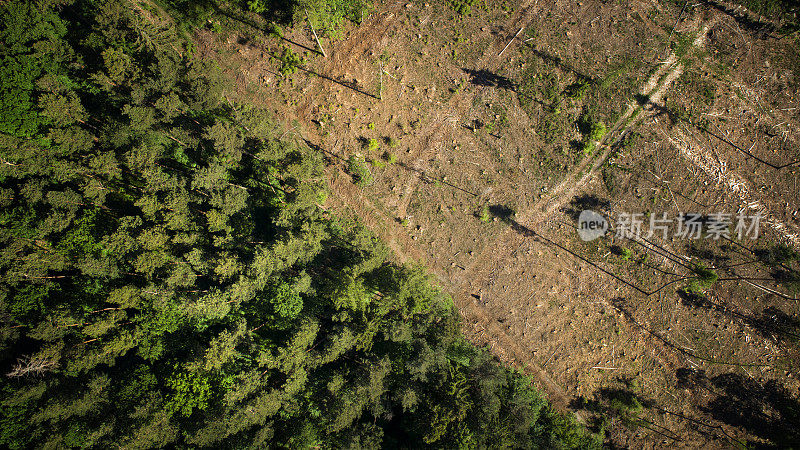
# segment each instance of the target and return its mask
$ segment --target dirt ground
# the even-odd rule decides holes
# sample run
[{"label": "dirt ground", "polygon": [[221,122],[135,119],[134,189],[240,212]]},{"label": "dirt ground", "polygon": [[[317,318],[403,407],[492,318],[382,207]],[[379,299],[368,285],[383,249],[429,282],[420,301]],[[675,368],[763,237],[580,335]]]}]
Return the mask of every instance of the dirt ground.
[{"label": "dirt ground", "polygon": [[[353,213],[391,246],[400,261],[424,263],[453,297],[464,319],[464,330],[475,343],[488,346],[498,358],[524,369],[557,406],[608,432],[610,444],[625,447],[731,447],[747,441],[788,443],[799,437],[791,406],[798,407],[798,294],[780,275],[799,268],[764,255],[777,244],[800,250],[800,163],[800,45],[795,37],[780,38],[745,12],[722,4],[689,6],[651,1],[527,1],[473,4],[471,15],[461,16],[444,4],[380,2],[360,26],[346,28],[339,39],[321,39],[328,57],[319,56],[311,31],[298,26],[281,40],[241,24],[239,33],[200,32],[197,49],[237,80],[238,89],[225,97],[263,102],[286,128],[285,136],[305,140],[326,155],[331,193],[328,207]],[[761,212],[764,216],[759,239],[623,239],[610,234],[593,242],[581,242],[575,229],[577,211],[590,208],[614,217],[623,211],[653,214]],[[720,279],[702,296],[683,293],[698,262],[714,269]],[[292,78],[281,77],[273,53],[284,44],[307,58]],[[364,187],[354,184],[345,161],[354,154],[370,160],[374,183]],[[584,153],[588,124],[600,122],[609,131]]]}]

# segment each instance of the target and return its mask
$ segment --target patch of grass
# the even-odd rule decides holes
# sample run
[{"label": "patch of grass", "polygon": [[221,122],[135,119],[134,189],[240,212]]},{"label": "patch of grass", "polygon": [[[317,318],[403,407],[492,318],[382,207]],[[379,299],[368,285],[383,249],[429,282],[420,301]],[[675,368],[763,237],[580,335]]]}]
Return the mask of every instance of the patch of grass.
[{"label": "patch of grass", "polygon": [[447,0],[447,4],[460,16],[470,15],[471,11],[471,8],[477,4],[479,0]]},{"label": "patch of grass", "polygon": [[384,160],[389,164],[395,164],[397,161],[397,156],[393,153],[386,151],[383,155]]},{"label": "patch of grass", "polygon": [[636,144],[642,137],[641,133],[635,132],[626,133],[620,142],[619,145],[620,148],[626,150],[633,148]]},{"label": "patch of grass", "polygon": [[492,216],[489,210],[489,206],[488,205],[484,205],[476,216],[483,222],[486,223],[491,222],[492,218]]},{"label": "patch of grass", "polygon": [[362,140],[364,149],[368,152],[372,152],[379,149],[380,145],[377,139],[373,138]]},{"label": "patch of grass", "polygon": [[693,45],[694,36],[691,34],[682,34],[676,32],[677,39],[670,43],[670,47],[679,59],[684,60],[689,52]]},{"label": "patch of grass", "polygon": [[539,37],[539,33],[534,25],[530,25],[525,31],[525,35],[533,40],[537,39]]},{"label": "patch of grass", "polygon": [[598,82],[598,86],[600,90],[605,91],[609,89],[617,78],[618,78],[623,74],[630,71],[634,66],[635,64],[633,60],[626,60],[622,65],[615,69],[610,71]]},{"label": "patch of grass", "polygon": [[572,401],[571,407],[585,410],[594,416],[590,426],[596,433],[604,434],[606,428],[617,422],[633,430],[649,422],[642,417],[642,413],[655,405],[653,401],[642,396],[639,392],[638,383],[626,377],[617,377],[617,386],[604,387],[595,392],[593,399],[587,399],[581,396]]},{"label": "patch of grass", "polygon": [[570,98],[579,101],[583,99],[591,87],[591,83],[587,80],[580,80],[568,86],[565,90],[566,95]]},{"label": "patch of grass", "polygon": [[555,69],[546,64],[534,59],[525,70],[518,88],[519,101],[529,117],[540,117],[536,126],[536,132],[546,143],[551,144],[566,134],[571,120],[563,116],[561,106],[564,99],[558,75]]},{"label": "patch of grass", "polygon": [[713,102],[716,95],[716,85],[703,77],[698,70],[686,70],[680,78],[680,90],[687,96],[693,97],[699,101],[697,102],[710,106]]},{"label": "patch of grass", "polygon": [[614,169],[610,166],[605,166],[602,170],[601,174],[603,182],[608,192],[613,195],[617,189],[617,185],[618,183],[616,175],[613,171]]},{"label": "patch of grass", "polygon": [[599,141],[603,139],[607,133],[607,129],[605,125],[601,122],[596,122],[592,124],[591,129],[589,136],[589,139],[593,141]]},{"label": "patch of grass", "polygon": [[620,257],[622,260],[626,261],[630,260],[633,255],[633,253],[630,249],[616,245],[610,247],[611,253],[615,255]]},{"label": "patch of grass", "polygon": [[369,161],[372,166],[378,168],[383,168],[387,165],[386,164],[385,162],[378,158],[372,157]]}]

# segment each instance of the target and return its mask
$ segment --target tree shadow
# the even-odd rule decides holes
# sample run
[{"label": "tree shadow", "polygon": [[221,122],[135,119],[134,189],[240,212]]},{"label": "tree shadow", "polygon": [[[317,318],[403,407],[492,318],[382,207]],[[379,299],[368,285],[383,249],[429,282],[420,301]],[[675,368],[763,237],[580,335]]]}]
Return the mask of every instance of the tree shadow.
[{"label": "tree shadow", "polygon": [[[756,19],[745,11],[744,13],[738,10],[732,9],[729,5],[717,0],[708,0],[707,4],[718,11],[734,19],[741,28],[756,39],[765,40],[771,37],[778,37],[773,34],[779,29],[776,25],[770,22],[761,21]],[[775,0],[771,2],[762,2],[765,4],[770,3],[777,6],[781,3],[785,3],[787,8],[791,6],[791,2],[787,0]]]},{"label": "tree shadow", "polygon": [[469,75],[471,84],[478,86],[491,87],[495,87],[511,91],[516,91],[518,86],[510,79],[504,76],[495,73],[485,69],[475,70],[464,68],[461,69]]},{"label": "tree shadow", "polygon": [[679,114],[665,106],[652,102],[649,96],[637,93],[634,97],[636,102],[643,108],[650,109],[656,112],[655,117],[663,115],[667,116],[671,124],[674,125],[680,122],[693,126],[698,130],[715,138],[723,142],[732,147],[739,152],[754,160],[775,170],[779,170],[794,166],[800,165],[800,160],[796,160],[781,164],[767,161],[755,155],[751,152],[743,148],[705,126],[695,122],[688,116]]},{"label": "tree shadow", "polygon": [[707,296],[685,289],[681,289],[677,291],[680,301],[686,306],[694,308],[717,309],[716,304],[710,301]]},{"label": "tree shadow", "polygon": [[[379,97],[364,90],[360,87],[357,81],[349,81],[339,78],[334,78],[317,72],[313,70],[296,64],[296,68],[314,76],[318,77],[354,91],[358,93],[380,101]],[[274,52],[268,52],[265,54],[274,59],[281,60]]]},{"label": "tree shadow", "polygon": [[789,167],[800,165],[800,160],[791,161],[783,164],[778,164],[767,161],[753,154],[748,150],[746,150],[727,139],[727,138],[720,135],[709,129],[708,127],[692,124],[699,130],[727,144],[740,152],[762,164],[771,167],[772,169],[779,170]]},{"label": "tree shadow", "polygon": [[579,139],[571,139],[568,144],[570,149],[573,153],[579,154],[583,151],[584,141]]},{"label": "tree shadow", "polygon": [[583,195],[574,197],[570,202],[568,207],[565,207],[562,211],[566,213],[571,218],[576,221],[577,221],[581,212],[585,210],[591,210],[597,212],[607,211],[611,205],[610,200],[602,199],[594,195],[585,194]]},{"label": "tree shadow", "polygon": [[800,253],[788,246],[783,244],[779,244],[769,248],[758,249],[752,250],[756,257],[760,261],[771,271],[770,274],[776,282],[785,284],[791,292],[795,293],[800,292]]},{"label": "tree shadow", "polygon": [[670,123],[674,125],[680,121],[680,117],[671,110],[664,106],[651,101],[651,98],[647,95],[636,93],[634,98],[638,105],[644,109],[650,109],[655,111],[655,118],[664,115],[669,119]]},{"label": "tree shadow", "polygon": [[489,212],[510,226],[516,232],[523,236],[532,238],[547,245],[554,247],[586,263],[592,267],[610,276],[616,280],[647,296],[659,291],[671,283],[666,284],[657,290],[652,292],[648,291],[637,285],[602,267],[596,263],[580,255],[566,247],[523,225],[516,221],[513,212],[510,208],[499,205],[495,205],[489,208]]},{"label": "tree shadow", "polygon": [[796,343],[800,340],[800,319],[789,315],[777,308],[772,306],[763,309],[761,313],[743,313],[726,305],[713,301],[704,295],[687,289],[682,289],[677,292],[682,303],[688,307],[718,311],[729,318],[738,320],[750,326],[761,336],[781,345]]},{"label": "tree shadow", "polygon": [[582,81],[590,83],[596,83],[596,80],[585,73],[578,70],[573,66],[568,63],[564,62],[562,58],[547,53],[532,47],[530,47],[533,54],[543,60],[553,65],[566,72],[572,73]]},{"label": "tree shadow", "polygon": [[[690,240],[688,245],[687,252],[689,256],[711,261],[714,267],[719,267],[731,261],[731,257],[722,253],[718,253],[711,249],[707,248],[702,248],[697,244],[698,240]],[[709,223],[713,223],[707,216],[703,216],[700,220],[706,230]]]},{"label": "tree shadow", "polygon": [[[294,10],[298,2],[290,0],[260,0],[259,3],[264,7],[264,11],[260,15],[269,19],[279,24],[288,26],[292,24]],[[240,0],[239,3],[241,9],[246,11],[249,9],[248,1]]]},{"label": "tree shadow", "polygon": [[787,343],[791,342],[795,343],[800,341],[800,320],[787,314],[776,307],[771,306],[766,308],[757,316],[751,316],[745,320],[765,337],[771,338],[779,343]]},{"label": "tree shadow", "polygon": [[313,143],[306,139],[302,139],[308,147],[322,154],[326,164],[331,164],[335,159],[342,163],[346,163],[348,161],[334,153],[329,151],[318,145]]},{"label": "tree shadow", "polygon": [[297,66],[299,69],[316,76],[354,91],[377,100],[381,99],[377,96],[361,89],[357,82],[350,82],[342,79],[338,79],[325,75],[319,73],[315,71],[301,66]]},{"label": "tree shadow", "polygon": [[[263,33],[272,35],[279,38],[284,41],[308,51],[322,55],[320,51],[309,47],[285,37],[282,33],[278,32],[278,27],[271,24],[263,26],[244,16],[228,9],[223,9],[216,5],[216,12],[232,20],[239,22]],[[290,3],[279,1],[274,1],[270,4],[285,4],[291,7]],[[285,20],[291,22],[291,9],[285,14],[289,14]],[[285,23],[281,20],[275,21],[279,23]],[[274,17],[282,17],[280,14]]]},{"label": "tree shadow", "polygon": [[434,184],[438,183],[443,184],[460,191],[476,197],[478,196],[478,194],[462,188],[456,185],[444,180],[438,179],[433,178],[427,175],[423,170],[410,166],[403,162],[398,162],[397,165],[401,168],[408,171],[416,173],[423,182]]},{"label": "tree shadow", "polygon": [[789,291],[795,293],[800,292],[800,272],[793,270],[775,269],[771,272],[771,276],[779,283],[782,283],[787,285]]},{"label": "tree shadow", "polygon": [[[426,183],[440,183],[460,191],[476,197],[478,196],[478,194],[462,188],[447,181],[436,179],[429,176],[422,170],[413,167],[403,162],[399,162],[395,165],[400,168],[416,174]],[[333,162],[335,158],[341,163],[347,163],[347,160],[336,154],[324,148],[305,139],[303,140],[309,148],[322,153],[327,162]]]},{"label": "tree shadow", "polygon": [[680,437],[668,429],[656,424],[645,417],[644,412],[658,406],[654,400],[647,398],[637,392],[639,388],[634,378],[623,376],[615,379],[612,386],[605,386],[595,391],[590,398],[579,396],[572,399],[567,406],[574,410],[583,410],[591,415],[589,426],[594,432],[601,432],[614,422],[620,423],[625,427],[630,429],[645,428],[663,437],[670,439],[674,442],[681,441]]},{"label": "tree shadow", "polygon": [[[708,404],[706,409],[714,418],[730,425],[745,429],[750,433],[780,448],[795,446],[800,442],[800,401],[775,379],[762,384],[751,378],[745,378],[737,374],[730,373],[717,376],[711,379],[711,384],[720,394]],[[760,445],[755,441],[753,445]]]},{"label": "tree shadow", "polygon": [[505,205],[496,204],[488,207],[489,213],[504,222],[513,225],[516,212],[511,208]]},{"label": "tree shadow", "polygon": [[748,447],[759,448],[795,448],[800,441],[800,400],[796,392],[792,392],[776,380],[760,382],[752,378],[733,373],[727,373],[712,377],[708,377],[705,371],[686,368],[676,370],[677,386],[684,389],[702,389],[713,397],[705,406],[698,408],[716,420],[744,431],[756,439],[749,439]]},{"label": "tree shadow", "polygon": [[706,375],[706,371],[701,369],[681,368],[676,370],[677,387],[680,389],[695,389],[699,388],[708,389],[712,386]]},{"label": "tree shadow", "polygon": [[621,297],[611,299],[612,306],[630,322],[639,329],[651,337],[660,342],[667,347],[677,352],[692,358],[712,362],[719,363],[708,358],[697,355],[695,353],[675,344],[661,334],[653,331],[638,322],[629,309],[625,298]]},{"label": "tree shadow", "polygon": [[778,244],[768,248],[754,249],[753,252],[759,259],[759,260],[768,265],[781,264],[784,268],[787,263],[791,263],[792,261],[796,261],[800,262],[800,253],[787,245],[783,244]]}]

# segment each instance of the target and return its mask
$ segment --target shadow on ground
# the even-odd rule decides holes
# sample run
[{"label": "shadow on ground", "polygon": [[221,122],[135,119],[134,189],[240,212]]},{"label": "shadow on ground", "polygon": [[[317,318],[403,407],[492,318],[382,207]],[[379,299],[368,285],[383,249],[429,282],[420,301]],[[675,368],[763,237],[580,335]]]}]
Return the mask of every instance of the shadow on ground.
[{"label": "shadow on ground", "polygon": [[729,373],[708,377],[705,371],[687,368],[676,370],[677,388],[705,391],[712,399],[700,409],[715,420],[747,432],[753,437],[747,443],[749,448],[796,448],[800,440],[800,400],[797,392],[792,392],[775,379],[763,382],[735,373]]},{"label": "shadow on ground", "polygon": [[462,70],[469,75],[471,84],[478,86],[491,87],[495,87],[516,92],[517,87],[515,83],[510,79],[485,69],[475,70],[464,68]]}]

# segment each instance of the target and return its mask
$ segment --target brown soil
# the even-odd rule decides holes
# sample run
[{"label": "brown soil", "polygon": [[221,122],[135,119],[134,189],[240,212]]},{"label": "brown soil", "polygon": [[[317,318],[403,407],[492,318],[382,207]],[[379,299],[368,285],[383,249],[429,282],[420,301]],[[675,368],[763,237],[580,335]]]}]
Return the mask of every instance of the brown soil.
[{"label": "brown soil", "polygon": [[[202,56],[216,60],[237,81],[238,91],[225,94],[232,102],[244,97],[263,102],[286,127],[285,135],[307,140],[326,154],[331,194],[327,207],[351,212],[389,244],[400,261],[424,263],[439,279],[462,313],[465,332],[474,343],[488,346],[498,358],[526,370],[556,405],[592,422],[594,413],[576,407],[576,398],[607,400],[608,389],[626,389],[645,405],[622,414],[607,411],[609,440],[620,446],[730,447],[740,441],[768,436],[718,411],[731,379],[748,381],[749,386],[771,386],[770,379],[797,393],[797,346],[785,335],[765,325],[778,311],[795,320],[800,310],[794,296],[752,252],[780,242],[797,246],[792,236],[800,231],[800,197],[796,196],[799,165],[782,166],[800,159],[800,106],[797,44],[790,40],[765,39],[742,28],[733,17],[705,6],[686,12],[671,35],[680,6],[640,1],[491,4],[460,18],[444,5],[380,3],[362,25],[346,30],[340,40],[322,39],[328,58],[305,51],[308,61],[289,81],[280,76],[270,52],[283,43],[246,29],[230,36],[201,31],[196,41]],[[578,199],[600,199],[598,210],[655,213],[765,211],[770,217],[758,241],[623,240],[611,236],[590,242],[579,241],[570,210],[583,208]],[[704,300],[678,294],[690,275],[690,257],[716,268],[720,278]],[[375,183],[361,189],[347,173],[345,160],[356,152],[379,161],[384,151],[395,155],[398,163],[372,166]],[[609,131],[591,155],[583,157],[570,141],[582,139],[576,123],[587,114],[609,123]],[[556,92],[591,79],[588,97],[563,97],[555,107],[548,104],[546,84],[555,78]],[[310,32],[299,27],[285,36],[297,52],[316,47]],[[517,212],[510,220],[478,218],[486,205],[501,205]],[[631,256],[623,258],[612,253],[613,245],[631,249]],[[362,142],[377,139],[381,149],[370,152]],[[555,141],[547,136],[548,126],[559,130]],[[763,405],[766,417],[780,416]],[[633,413],[635,425],[620,416]]]}]

